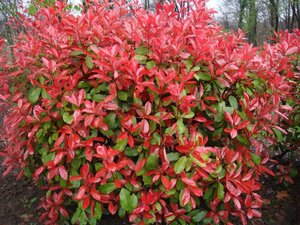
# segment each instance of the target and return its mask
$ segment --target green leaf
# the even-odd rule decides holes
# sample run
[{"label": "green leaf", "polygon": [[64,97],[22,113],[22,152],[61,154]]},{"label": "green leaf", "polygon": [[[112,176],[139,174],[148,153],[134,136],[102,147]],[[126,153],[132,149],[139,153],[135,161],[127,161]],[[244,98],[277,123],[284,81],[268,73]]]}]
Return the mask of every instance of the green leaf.
[{"label": "green leaf", "polygon": [[93,69],[93,62],[91,56],[86,56],[86,64],[89,69]]},{"label": "green leaf", "polygon": [[25,177],[27,178],[31,178],[32,177],[32,173],[29,167],[26,166],[24,172]]},{"label": "green leaf", "polygon": [[128,96],[126,92],[121,91],[119,92],[118,93],[118,98],[122,101],[127,101]]},{"label": "green leaf", "polygon": [[186,128],[184,124],[183,123],[183,119],[181,118],[179,118],[176,124],[177,124],[177,129],[179,134],[185,133],[184,132]]},{"label": "green leaf", "polygon": [[41,88],[32,88],[34,87],[30,88],[30,89],[28,93],[28,100],[32,103],[36,103],[38,100],[42,90]]},{"label": "green leaf", "polygon": [[78,207],[76,211],[71,220],[71,224],[75,224],[78,220],[80,216],[82,211],[80,211],[82,210]]},{"label": "green leaf", "polygon": [[45,89],[43,87],[41,94],[42,94],[42,98],[45,99],[51,99],[50,95],[49,95]]},{"label": "green leaf", "polygon": [[170,162],[171,161],[177,161],[179,158],[179,153],[177,152],[171,152],[173,153],[168,153],[167,156]]},{"label": "green leaf", "polygon": [[73,120],[73,116],[68,113],[69,112],[64,112],[63,115],[63,121],[68,124],[71,124]]},{"label": "green leaf", "polygon": [[223,200],[224,198],[224,186],[220,183],[218,183],[218,187],[217,192],[219,200]]},{"label": "green leaf", "polygon": [[145,165],[145,168],[148,170],[152,170],[157,168],[158,161],[158,157],[157,154],[153,153],[155,154],[152,154],[149,156]]},{"label": "green leaf", "polygon": [[187,160],[187,157],[186,156],[182,156],[175,164],[174,166],[174,170],[176,174],[180,174],[185,168]]},{"label": "green leaf", "polygon": [[238,108],[238,102],[236,98],[237,97],[231,96],[229,96],[229,102],[232,107],[236,109]]},{"label": "green leaf", "polygon": [[109,194],[115,190],[116,188],[115,184],[113,183],[107,183],[105,184],[100,186],[99,191],[104,194]]},{"label": "green leaf", "polygon": [[193,76],[197,79],[196,80],[200,81],[198,80],[207,81],[213,80],[212,79],[211,75],[207,73],[201,73],[203,72],[199,73],[198,73]]},{"label": "green leaf", "polygon": [[55,153],[53,152],[48,154],[42,155],[42,161],[45,166],[47,162],[54,160],[55,156]]},{"label": "green leaf", "polygon": [[95,219],[100,220],[102,216],[102,208],[100,203],[98,202],[95,203],[94,215]]},{"label": "green leaf", "polygon": [[202,211],[198,213],[193,217],[193,222],[198,223],[199,223],[205,219],[207,212],[208,211]]},{"label": "green leaf", "polygon": [[31,14],[31,16],[36,14],[36,8],[34,4],[30,4],[29,9],[28,10],[30,16]]},{"label": "green leaf", "polygon": [[147,57],[148,56],[140,55],[135,55],[134,58],[141,63],[144,63],[142,64],[146,63]]},{"label": "green leaf", "polygon": [[275,134],[277,138],[280,143],[284,141],[284,138],[281,132],[277,129],[276,128],[272,128],[275,133]]},{"label": "green leaf", "polygon": [[207,200],[211,199],[214,191],[214,189],[212,186],[206,190],[203,197],[206,201]]},{"label": "green leaf", "polygon": [[248,138],[241,135],[237,135],[237,139],[243,144],[245,145],[249,145],[249,143]]},{"label": "green leaf", "polygon": [[189,69],[193,67],[193,61],[189,60],[184,60],[184,62],[188,70],[191,70]]},{"label": "green leaf", "polygon": [[126,146],[127,146],[128,140],[127,139],[123,139],[121,140],[117,140],[116,142],[115,149],[120,151],[124,151]]},{"label": "green leaf", "polygon": [[146,68],[149,70],[153,68],[156,64],[155,65],[155,61],[151,60],[150,62],[149,60],[146,64]]},{"label": "green leaf", "polygon": [[112,114],[108,114],[106,117],[105,116],[103,120],[109,127],[110,128],[114,128],[116,124],[116,114],[114,113],[110,113]]},{"label": "green leaf", "polygon": [[130,209],[131,213],[133,210],[137,208],[138,204],[138,199],[136,195],[134,194],[132,194],[130,198],[131,202],[130,200]]},{"label": "green leaf", "polygon": [[140,46],[139,47],[135,49],[135,53],[138,55],[142,55],[143,56],[147,55],[149,51],[146,47]]},{"label": "green leaf", "polygon": [[289,170],[289,174],[292,178],[296,178],[298,174],[298,172],[296,168],[291,168],[290,172]]},{"label": "green leaf", "polygon": [[118,211],[118,215],[120,218],[124,218],[126,216],[126,212],[121,206]]},{"label": "green leaf", "polygon": [[200,69],[200,67],[198,66],[194,66],[196,67],[193,67],[191,71],[194,72],[201,70]]},{"label": "green leaf", "polygon": [[106,95],[98,94],[97,94],[93,96],[92,99],[93,100],[96,102],[100,102],[104,100],[106,97]]},{"label": "green leaf", "polygon": [[76,51],[72,51],[70,54],[70,56],[75,56],[84,55],[84,52],[83,51],[75,50]]},{"label": "green leaf", "polygon": [[131,148],[127,147],[126,146],[125,151],[126,156],[133,157],[135,157],[139,155],[139,153],[137,149],[138,148]]},{"label": "green leaf", "polygon": [[181,117],[183,118],[190,119],[194,117],[195,115],[196,114],[192,111],[188,111],[190,112],[187,114],[182,114]]},{"label": "green leaf", "polygon": [[85,212],[82,212],[80,216],[80,225],[86,225],[88,221],[87,222],[87,218]]},{"label": "green leaf", "polygon": [[261,157],[258,155],[254,153],[251,153],[251,157],[253,162],[254,162],[255,165],[259,165],[261,162]]},{"label": "green leaf", "polygon": [[134,194],[130,195],[130,193],[127,189],[123,188],[122,188],[119,195],[120,199],[120,203],[122,208],[123,208],[127,211],[131,212],[137,207],[138,201],[137,196]]}]

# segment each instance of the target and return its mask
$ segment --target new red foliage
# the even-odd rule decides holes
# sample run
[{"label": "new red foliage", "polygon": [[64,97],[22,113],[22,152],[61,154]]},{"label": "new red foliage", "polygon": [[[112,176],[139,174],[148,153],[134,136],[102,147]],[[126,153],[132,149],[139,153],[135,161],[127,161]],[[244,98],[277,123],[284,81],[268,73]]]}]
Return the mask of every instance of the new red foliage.
[{"label": "new red foliage", "polygon": [[95,224],[101,217],[103,209],[121,216],[129,215],[130,222],[137,224],[165,223],[170,224],[230,224],[230,216],[239,216],[245,225],[248,218],[258,217],[262,201],[257,192],[260,188],[259,177],[263,174],[274,174],[266,165],[269,157],[265,140],[274,143],[283,132],[281,120],[288,120],[293,108],[289,105],[295,77],[292,56],[300,53],[299,36],[294,36],[293,41],[283,40],[275,45],[266,44],[262,49],[257,49],[242,41],[243,33],[232,34],[226,33],[211,20],[211,11],[205,8],[202,0],[195,0],[189,10],[183,6],[178,13],[174,4],[157,5],[156,12],[148,12],[134,5],[127,5],[123,1],[101,4],[91,1],[79,16],[75,16],[59,1],[55,7],[41,8],[32,18],[24,18],[24,25],[28,31],[18,37],[14,50],[14,58],[8,59],[1,58],[1,99],[10,109],[4,120],[5,132],[2,137],[7,141],[7,147],[1,151],[8,172],[16,167],[21,169],[19,176],[26,175],[44,184],[48,190],[46,196],[41,205],[47,211],[41,218],[48,224],[54,224],[70,216],[72,224]]}]

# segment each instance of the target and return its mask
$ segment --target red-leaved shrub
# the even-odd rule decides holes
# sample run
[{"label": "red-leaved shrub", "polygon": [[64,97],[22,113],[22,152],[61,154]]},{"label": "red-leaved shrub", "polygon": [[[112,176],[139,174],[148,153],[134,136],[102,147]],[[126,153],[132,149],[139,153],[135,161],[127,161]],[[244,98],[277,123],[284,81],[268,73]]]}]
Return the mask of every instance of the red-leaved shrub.
[{"label": "red-leaved shrub", "polygon": [[95,224],[101,218],[102,212],[107,210],[112,214],[127,215],[133,224],[152,224],[156,223],[177,224],[230,224],[231,216],[238,216],[245,225],[248,218],[259,217],[262,200],[257,192],[260,188],[259,178],[262,173],[274,174],[265,165],[269,158],[265,140],[276,143],[278,135],[285,132],[281,127],[281,121],[288,118],[293,109],[288,103],[293,87],[294,68],[290,56],[299,53],[299,35],[292,46],[287,40],[275,45],[267,45],[259,50],[242,41],[243,33],[231,34],[225,32],[211,20],[211,11],[207,10],[201,0],[196,0],[187,8],[182,3],[180,9],[173,4],[157,5],[156,12],[149,12],[133,5],[126,5],[123,1],[100,4],[92,1],[78,17],[70,13],[62,3],[57,3],[55,7],[40,8],[34,16],[24,19],[25,32],[17,38],[16,46],[12,46],[14,57],[2,61],[0,98],[11,107],[4,120],[6,147],[0,154],[5,157],[6,174],[13,169],[21,168],[19,177],[25,174],[46,187],[47,193],[41,204],[46,211],[42,216],[46,224],[57,224],[68,217],[73,224]]}]

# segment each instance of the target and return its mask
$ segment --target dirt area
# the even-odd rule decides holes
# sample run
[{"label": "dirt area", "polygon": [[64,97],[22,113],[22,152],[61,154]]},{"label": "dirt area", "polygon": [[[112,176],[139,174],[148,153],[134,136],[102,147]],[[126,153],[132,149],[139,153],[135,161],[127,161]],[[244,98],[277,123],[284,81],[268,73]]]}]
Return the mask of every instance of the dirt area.
[{"label": "dirt area", "polygon": [[264,180],[264,185],[260,193],[263,198],[265,203],[262,209],[262,217],[258,219],[253,220],[250,224],[255,225],[300,225],[300,177],[299,173],[300,171],[298,167],[298,176],[295,180],[295,184],[285,188],[282,184],[276,184],[273,178],[269,178]]}]

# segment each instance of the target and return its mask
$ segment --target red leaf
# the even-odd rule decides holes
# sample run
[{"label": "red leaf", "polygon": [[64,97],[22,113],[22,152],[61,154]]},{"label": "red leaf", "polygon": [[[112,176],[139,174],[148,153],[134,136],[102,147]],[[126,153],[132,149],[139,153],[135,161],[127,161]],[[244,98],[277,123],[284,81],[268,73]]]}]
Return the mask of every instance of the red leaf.
[{"label": "red leaf", "polygon": [[95,200],[100,201],[101,201],[101,196],[99,192],[95,189],[94,188],[90,190],[90,194],[92,195]]},{"label": "red leaf", "polygon": [[182,181],[189,186],[196,187],[197,187],[197,186],[194,180],[187,178],[181,178]]},{"label": "red leaf", "polygon": [[45,167],[43,166],[42,166],[37,169],[35,171],[33,175],[33,178],[36,179],[37,179],[40,174],[44,171]]},{"label": "red leaf", "polygon": [[59,210],[62,215],[67,218],[69,217],[69,215],[65,208],[61,207],[60,206]]},{"label": "red leaf", "polygon": [[85,179],[87,178],[89,171],[89,165],[90,164],[86,163],[81,167],[80,171],[80,175]]},{"label": "red leaf", "polygon": [[63,165],[58,168],[59,173],[62,178],[62,179],[67,180],[68,178],[68,174],[64,166]]},{"label": "red leaf", "polygon": [[149,115],[151,112],[152,104],[150,102],[146,102],[145,107],[145,111],[146,115]]},{"label": "red leaf", "polygon": [[170,182],[167,177],[163,176],[161,176],[161,180],[163,184],[167,190],[170,190]]},{"label": "red leaf", "polygon": [[144,158],[143,159],[139,161],[136,165],[135,170],[135,172],[137,172],[141,170],[145,164],[147,160],[148,159]]},{"label": "red leaf", "polygon": [[203,190],[198,187],[188,186],[190,187],[188,187],[191,192],[195,195],[199,197],[202,196],[203,196]]},{"label": "red leaf", "polygon": [[90,204],[90,199],[87,195],[83,200],[82,207],[83,210],[87,209]]},{"label": "red leaf", "polygon": [[187,205],[189,203],[190,199],[190,193],[189,189],[185,188],[183,193],[182,196],[182,200],[181,198],[182,204],[183,206]]},{"label": "red leaf", "polygon": [[86,191],[86,187],[85,186],[81,186],[79,189],[77,194],[75,195],[74,199],[77,200],[82,200],[84,196]]},{"label": "red leaf", "polygon": [[146,134],[147,133],[148,133],[150,128],[149,125],[148,121],[144,119],[142,121],[142,133]]},{"label": "red leaf", "polygon": [[238,197],[241,193],[241,191],[235,188],[231,182],[230,181],[226,181],[226,187],[231,194],[236,197]]},{"label": "red leaf", "polygon": [[112,205],[114,204],[110,202],[108,206],[109,213],[110,212],[113,216],[115,214],[118,208],[118,205]]},{"label": "red leaf", "polygon": [[233,126],[234,122],[233,124],[233,120],[231,116],[228,112],[224,112],[224,114],[228,122]]},{"label": "red leaf", "polygon": [[60,151],[62,152],[57,153],[55,157],[53,163],[54,161],[54,165],[56,165],[61,162],[62,159],[64,155],[64,152]]}]

